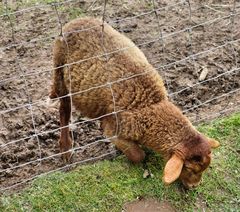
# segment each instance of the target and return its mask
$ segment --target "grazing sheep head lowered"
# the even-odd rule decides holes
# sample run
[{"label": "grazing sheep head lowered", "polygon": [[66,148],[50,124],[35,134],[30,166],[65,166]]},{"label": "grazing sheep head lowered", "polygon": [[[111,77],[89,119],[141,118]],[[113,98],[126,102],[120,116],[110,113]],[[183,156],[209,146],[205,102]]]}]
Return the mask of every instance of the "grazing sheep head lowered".
[{"label": "grazing sheep head lowered", "polygon": [[[88,17],[73,20],[64,26],[63,30],[64,40],[62,36],[56,39],[53,50],[53,60],[54,66],[53,81],[50,98],[60,97],[60,120],[61,132],[59,144],[64,160],[69,160],[71,156],[72,141],[69,131],[69,124],[72,103],[82,116],[100,120],[105,135],[112,138],[112,143],[125,154],[128,159],[136,163],[144,160],[145,152],[141,147],[145,146],[161,154],[167,161],[164,170],[163,180],[165,184],[170,184],[179,178],[187,188],[196,187],[200,182],[202,173],[209,165],[211,161],[211,149],[219,146],[218,142],[199,133],[177,107],[169,101],[163,81],[160,75],[148,62],[141,50],[129,39],[115,30],[110,25],[105,24],[103,29],[101,20]],[[105,50],[109,52],[114,52],[104,59],[101,56]],[[122,111],[115,116],[115,111]]]},{"label": "grazing sheep head lowered", "polygon": [[[121,126],[127,126],[124,128],[120,129],[120,136],[127,138],[131,137],[132,140],[136,140],[143,145],[160,153],[167,160],[164,170],[163,182],[167,185],[178,179],[180,179],[183,184],[186,188],[193,188],[199,185],[203,171],[208,167],[211,161],[211,149],[219,146],[219,142],[213,139],[207,137],[196,130],[189,121],[176,106],[167,100],[164,100],[157,104],[144,109],[137,110],[133,113],[128,112],[122,115],[122,122],[120,122]],[[140,158],[141,152],[135,150],[131,159],[130,152],[128,157],[132,162],[138,153]]]},{"label": "grazing sheep head lowered", "polygon": [[200,184],[203,171],[208,167],[211,161],[211,148],[215,148],[219,146],[218,142],[212,139],[208,138],[203,135],[199,134],[199,135],[184,143],[179,146],[175,152],[167,162],[165,166],[163,180],[165,184],[169,184],[173,182],[178,178],[180,179],[183,184],[186,188],[192,188],[196,187]]}]

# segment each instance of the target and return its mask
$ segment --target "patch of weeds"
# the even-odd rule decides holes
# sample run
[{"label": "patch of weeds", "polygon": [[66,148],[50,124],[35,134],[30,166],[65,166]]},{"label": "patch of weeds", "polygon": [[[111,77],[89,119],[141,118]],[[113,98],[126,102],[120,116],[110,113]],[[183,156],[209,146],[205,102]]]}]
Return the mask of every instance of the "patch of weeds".
[{"label": "patch of weeds", "polygon": [[85,11],[84,13],[83,9],[79,8],[75,7],[77,8],[71,8],[65,9],[65,11],[68,15],[69,13],[69,16],[70,20],[81,17],[84,17],[85,15]]}]

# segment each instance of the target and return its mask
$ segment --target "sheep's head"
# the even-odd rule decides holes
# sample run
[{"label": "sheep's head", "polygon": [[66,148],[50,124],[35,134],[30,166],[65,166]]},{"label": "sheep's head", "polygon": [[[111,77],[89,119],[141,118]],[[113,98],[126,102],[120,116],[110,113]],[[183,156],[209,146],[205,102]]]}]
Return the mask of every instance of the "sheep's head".
[{"label": "sheep's head", "polygon": [[219,143],[213,139],[208,138],[202,135],[198,135],[197,137],[187,142],[183,142],[180,147],[176,150],[171,157],[167,162],[165,167],[164,172],[163,180],[165,184],[169,184],[173,182],[179,178],[183,184],[187,188],[194,188],[200,184],[203,171],[208,167],[211,161],[211,148],[215,148],[219,146]]}]

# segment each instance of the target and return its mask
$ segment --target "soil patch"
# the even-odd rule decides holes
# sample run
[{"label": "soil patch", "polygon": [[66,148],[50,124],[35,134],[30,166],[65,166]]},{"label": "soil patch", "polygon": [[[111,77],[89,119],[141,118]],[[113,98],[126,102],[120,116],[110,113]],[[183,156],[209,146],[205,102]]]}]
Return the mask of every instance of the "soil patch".
[{"label": "soil patch", "polygon": [[158,200],[151,198],[142,198],[144,199],[134,201],[129,203],[126,203],[123,208],[123,211],[126,212],[173,212],[177,211],[171,206],[171,204],[166,201],[163,201],[159,202]]}]

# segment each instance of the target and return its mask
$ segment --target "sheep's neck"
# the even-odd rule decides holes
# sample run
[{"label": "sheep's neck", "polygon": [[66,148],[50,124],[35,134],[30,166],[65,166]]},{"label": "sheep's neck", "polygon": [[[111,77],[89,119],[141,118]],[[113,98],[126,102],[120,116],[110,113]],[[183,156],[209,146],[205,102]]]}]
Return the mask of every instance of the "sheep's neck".
[{"label": "sheep's neck", "polygon": [[178,108],[168,101],[163,101],[155,107],[153,106],[150,111],[149,109],[142,113],[139,118],[141,124],[144,128],[143,132],[143,137],[138,141],[142,144],[152,149],[157,152],[161,153],[164,157],[168,158],[174,151],[177,151],[184,157],[183,153],[179,150],[178,151],[179,144],[183,144],[186,141],[191,139],[196,136],[197,132],[187,118],[182,114]]},{"label": "sheep's neck", "polygon": [[[165,158],[169,158],[172,154],[173,152],[178,154],[183,158],[185,158],[185,152],[182,152],[180,147],[184,142],[191,139],[190,137],[195,137],[195,133],[188,125],[185,130],[184,128],[175,131],[167,131],[159,132],[159,134],[155,137],[148,135],[144,136],[142,140],[140,140],[140,143],[152,149],[157,152],[158,152]],[[187,134],[188,136],[185,135]]]}]

